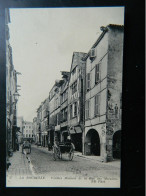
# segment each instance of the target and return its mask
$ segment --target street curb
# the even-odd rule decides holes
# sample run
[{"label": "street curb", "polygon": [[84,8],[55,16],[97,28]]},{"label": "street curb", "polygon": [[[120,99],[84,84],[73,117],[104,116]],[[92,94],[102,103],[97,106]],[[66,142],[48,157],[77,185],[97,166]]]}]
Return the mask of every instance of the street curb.
[{"label": "street curb", "polygon": [[[112,162],[108,162],[106,163],[101,160],[96,159],[86,156],[78,154],[75,154],[79,152],[75,152],[74,155],[76,157],[77,157],[88,160],[95,161],[108,166],[112,166],[117,168],[120,169],[120,165],[113,165]],[[48,149],[43,147],[41,147],[39,146],[40,149],[51,154],[52,151],[48,151]]]},{"label": "street curb", "polygon": [[86,157],[82,155],[76,155],[75,153],[75,156],[86,159],[87,160],[97,161],[98,162],[108,166],[112,166],[117,168],[120,169],[120,164],[119,166],[115,165],[112,164],[112,162],[108,162],[106,163],[100,160],[97,160],[90,157]]}]

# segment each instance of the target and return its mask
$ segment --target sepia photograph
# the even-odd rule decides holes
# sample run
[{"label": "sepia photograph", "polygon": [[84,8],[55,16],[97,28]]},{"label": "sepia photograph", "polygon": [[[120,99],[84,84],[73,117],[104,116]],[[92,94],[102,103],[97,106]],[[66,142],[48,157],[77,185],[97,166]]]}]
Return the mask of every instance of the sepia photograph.
[{"label": "sepia photograph", "polygon": [[122,99],[123,77],[123,59],[124,37],[124,7],[69,7],[63,8],[5,8],[5,15],[6,58],[6,169],[6,187],[72,187],[95,188],[121,188],[121,145],[122,123]]}]

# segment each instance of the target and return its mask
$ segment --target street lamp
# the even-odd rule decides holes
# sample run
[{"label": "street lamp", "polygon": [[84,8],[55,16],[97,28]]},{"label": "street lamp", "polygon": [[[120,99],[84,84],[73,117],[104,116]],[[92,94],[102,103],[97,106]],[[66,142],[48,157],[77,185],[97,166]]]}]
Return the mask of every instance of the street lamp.
[{"label": "street lamp", "polygon": [[19,94],[18,92],[15,92],[14,95],[16,102],[16,104],[18,100],[20,95]]}]

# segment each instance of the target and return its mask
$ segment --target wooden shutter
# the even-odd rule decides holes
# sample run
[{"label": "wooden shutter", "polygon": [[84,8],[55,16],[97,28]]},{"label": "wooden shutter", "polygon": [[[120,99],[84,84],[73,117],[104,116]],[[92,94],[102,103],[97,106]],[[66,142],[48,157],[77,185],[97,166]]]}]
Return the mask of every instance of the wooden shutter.
[{"label": "wooden shutter", "polygon": [[91,89],[90,88],[90,73],[88,73],[87,76],[87,90]]},{"label": "wooden shutter", "polygon": [[98,115],[99,113],[99,103],[100,99],[99,101],[99,95],[96,95],[95,98],[95,115]]},{"label": "wooden shutter", "polygon": [[95,69],[95,83],[98,83],[100,79],[100,64],[96,64]]}]

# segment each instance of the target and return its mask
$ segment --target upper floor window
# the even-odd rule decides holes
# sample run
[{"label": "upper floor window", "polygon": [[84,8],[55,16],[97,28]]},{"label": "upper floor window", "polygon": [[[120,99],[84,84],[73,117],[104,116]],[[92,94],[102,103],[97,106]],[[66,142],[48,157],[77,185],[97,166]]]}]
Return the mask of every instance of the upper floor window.
[{"label": "upper floor window", "polygon": [[72,75],[74,75],[76,72],[76,66],[72,71]]},{"label": "upper floor window", "polygon": [[78,116],[77,115],[77,102],[75,102],[74,105],[74,117]]},{"label": "upper floor window", "polygon": [[59,123],[58,113],[56,116],[56,125],[60,124]]},{"label": "upper floor window", "polygon": [[95,116],[98,115],[99,115],[100,109],[99,111],[100,107],[100,95],[99,94],[94,97],[95,101],[95,113],[94,111]]},{"label": "upper floor window", "polygon": [[96,64],[95,67],[95,83],[98,83],[100,79],[100,64]]},{"label": "upper floor window", "polygon": [[87,91],[90,89],[90,73],[88,73],[86,79]]},{"label": "upper floor window", "polygon": [[77,90],[77,81],[76,81],[72,84],[71,88],[72,90],[72,94],[74,94]]},{"label": "upper floor window", "polygon": [[61,103],[62,103],[67,100],[67,90],[65,90],[61,96]]},{"label": "upper floor window", "polygon": [[64,122],[67,121],[67,107],[61,111],[62,120],[60,121]]},{"label": "upper floor window", "polygon": [[70,105],[70,120],[72,117],[72,105]]},{"label": "upper floor window", "polygon": [[64,113],[64,120],[67,121],[67,108],[66,106]]},{"label": "upper floor window", "polygon": [[85,117],[86,119],[90,118],[90,100],[87,100],[85,104]]},{"label": "upper floor window", "polygon": [[59,107],[59,99],[57,97],[55,100],[55,109]]},{"label": "upper floor window", "polygon": [[70,119],[71,119],[77,116],[77,102],[75,102],[71,105],[70,106]]}]

